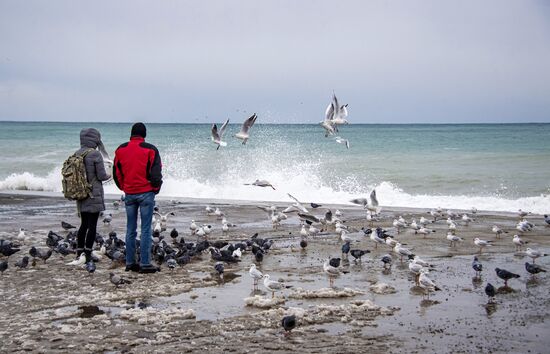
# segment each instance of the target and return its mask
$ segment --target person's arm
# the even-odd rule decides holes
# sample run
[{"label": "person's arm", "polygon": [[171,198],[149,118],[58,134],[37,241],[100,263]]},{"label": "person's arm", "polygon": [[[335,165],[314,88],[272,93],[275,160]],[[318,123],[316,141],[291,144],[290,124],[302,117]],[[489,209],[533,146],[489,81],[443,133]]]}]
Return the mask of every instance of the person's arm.
[{"label": "person's arm", "polygon": [[97,155],[94,159],[94,165],[97,179],[100,181],[106,181],[110,179],[112,177],[106,172],[105,168],[103,158],[100,152],[96,154],[93,155]]},{"label": "person's arm", "polygon": [[159,193],[162,183],[163,183],[162,178],[162,164],[159,152],[155,147],[152,151],[153,154],[152,158],[152,162],[149,175],[149,179],[152,187],[155,194]]},{"label": "person's arm", "polygon": [[124,176],[122,170],[122,166],[117,156],[116,151],[115,154],[113,165],[113,170],[112,175],[115,183],[118,188],[118,189],[123,190],[123,186]]}]

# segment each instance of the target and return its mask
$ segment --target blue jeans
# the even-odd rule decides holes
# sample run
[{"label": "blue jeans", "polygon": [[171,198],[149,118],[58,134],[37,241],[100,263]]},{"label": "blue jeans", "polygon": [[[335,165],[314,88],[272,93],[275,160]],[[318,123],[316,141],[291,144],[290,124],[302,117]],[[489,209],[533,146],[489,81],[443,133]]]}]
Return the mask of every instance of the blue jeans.
[{"label": "blue jeans", "polygon": [[139,208],[141,219],[140,254],[140,265],[151,265],[152,229],[151,225],[155,202],[154,199],[156,195],[152,192],[148,192],[140,194],[126,195],[124,199],[127,217],[126,248],[126,264],[129,265],[136,263],[135,257],[136,253],[137,220]]}]

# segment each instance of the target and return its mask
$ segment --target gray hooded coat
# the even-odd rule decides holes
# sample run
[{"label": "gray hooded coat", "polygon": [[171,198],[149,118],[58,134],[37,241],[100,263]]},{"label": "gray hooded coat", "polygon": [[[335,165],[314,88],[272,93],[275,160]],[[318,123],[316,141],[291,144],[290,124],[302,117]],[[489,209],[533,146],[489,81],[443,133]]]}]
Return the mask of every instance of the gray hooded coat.
[{"label": "gray hooded coat", "polygon": [[92,197],[77,202],[77,207],[79,212],[97,213],[105,210],[104,199],[104,193],[102,183],[110,178],[105,169],[102,154],[96,148],[100,147],[100,150],[104,150],[99,131],[90,127],[89,129],[82,129],[80,133],[80,138],[81,148],[75,152],[78,154],[82,154],[90,148],[95,149],[87,154],[84,160],[88,181],[92,186]]}]

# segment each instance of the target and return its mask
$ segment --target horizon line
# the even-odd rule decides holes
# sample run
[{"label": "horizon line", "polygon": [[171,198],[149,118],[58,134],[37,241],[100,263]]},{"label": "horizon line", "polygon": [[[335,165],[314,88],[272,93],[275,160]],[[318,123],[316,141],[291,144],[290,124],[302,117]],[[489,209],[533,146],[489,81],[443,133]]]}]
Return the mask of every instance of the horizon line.
[{"label": "horizon line", "polygon": [[[177,124],[200,125],[221,124],[221,122],[154,122],[140,121],[122,122],[100,121],[76,121],[32,120],[24,120],[20,121],[14,120],[4,120],[0,119],[0,123],[47,123],[90,124],[132,124],[138,122],[142,122],[145,124]],[[534,124],[550,124],[550,122],[543,122],[533,121],[531,122],[459,122],[461,123],[453,122],[447,122],[443,123],[433,122],[404,123],[406,122],[372,123],[361,122],[357,123],[351,123],[348,125],[482,125],[486,124],[503,125]],[[276,122],[264,123],[259,122],[254,125],[319,125],[319,123],[294,123],[296,122],[278,123]],[[228,124],[232,125],[234,124],[239,125],[243,122],[235,122]]]}]

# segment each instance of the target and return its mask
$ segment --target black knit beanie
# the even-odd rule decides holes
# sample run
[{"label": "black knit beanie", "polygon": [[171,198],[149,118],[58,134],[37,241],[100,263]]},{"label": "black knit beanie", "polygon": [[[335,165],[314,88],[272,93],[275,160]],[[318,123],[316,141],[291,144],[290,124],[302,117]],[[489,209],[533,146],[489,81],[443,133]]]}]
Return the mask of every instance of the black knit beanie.
[{"label": "black knit beanie", "polygon": [[144,138],[146,137],[146,128],[144,124],[140,122],[133,124],[131,131],[131,136],[140,136]]}]

